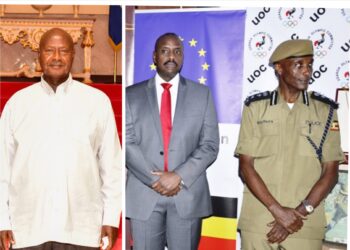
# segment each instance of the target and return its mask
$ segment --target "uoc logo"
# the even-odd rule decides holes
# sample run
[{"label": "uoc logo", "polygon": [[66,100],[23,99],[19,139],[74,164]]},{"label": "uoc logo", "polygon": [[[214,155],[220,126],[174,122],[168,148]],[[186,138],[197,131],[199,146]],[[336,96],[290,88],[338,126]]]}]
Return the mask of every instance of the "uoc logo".
[{"label": "uoc logo", "polygon": [[289,28],[293,28],[298,25],[299,21],[303,18],[304,14],[304,9],[302,8],[279,8],[278,12],[278,16],[284,26]]},{"label": "uoc logo", "polygon": [[336,74],[336,78],[338,82],[340,85],[340,87],[345,88],[345,87],[348,88],[349,86],[349,67],[350,61],[348,60],[344,62],[340,64],[341,65],[337,67]]},{"label": "uoc logo", "polygon": [[259,33],[255,33],[249,40],[249,44],[248,45],[249,49],[252,53],[254,57],[260,58],[264,58],[272,48],[273,44],[272,36],[265,32],[257,32]]},{"label": "uoc logo", "polygon": [[345,18],[346,22],[350,23],[350,9],[341,9],[341,13],[346,19]]},{"label": "uoc logo", "polygon": [[307,38],[311,40],[312,40],[314,49],[314,55],[317,57],[322,58],[326,56],[329,50],[333,47],[334,39],[332,34],[330,31],[323,29],[318,29],[314,31],[313,31],[309,37]]}]

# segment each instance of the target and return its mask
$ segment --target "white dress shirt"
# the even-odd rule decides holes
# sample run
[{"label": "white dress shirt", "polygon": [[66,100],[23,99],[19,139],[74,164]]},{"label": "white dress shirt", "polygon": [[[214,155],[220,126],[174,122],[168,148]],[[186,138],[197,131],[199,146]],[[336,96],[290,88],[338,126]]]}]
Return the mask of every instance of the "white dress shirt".
[{"label": "white dress shirt", "polygon": [[178,74],[168,82],[164,80],[160,77],[158,73],[157,73],[155,77],[155,81],[156,87],[157,96],[159,111],[160,113],[161,102],[162,94],[164,89],[161,84],[164,83],[169,83],[173,86],[170,88],[171,100],[171,109],[172,123],[174,119],[176,105],[178,89],[179,81],[180,79],[179,74]]},{"label": "white dress shirt", "polygon": [[0,230],[12,230],[16,241],[13,249],[38,245],[48,241],[54,241],[72,244],[95,247],[99,246],[100,231],[103,224],[118,227],[121,207],[121,150],[116,128],[115,119],[109,98],[101,91],[89,86],[73,80],[70,75],[68,80],[57,87],[56,94],[52,89],[42,78],[40,82],[19,91],[13,95],[4,108],[0,121]]}]

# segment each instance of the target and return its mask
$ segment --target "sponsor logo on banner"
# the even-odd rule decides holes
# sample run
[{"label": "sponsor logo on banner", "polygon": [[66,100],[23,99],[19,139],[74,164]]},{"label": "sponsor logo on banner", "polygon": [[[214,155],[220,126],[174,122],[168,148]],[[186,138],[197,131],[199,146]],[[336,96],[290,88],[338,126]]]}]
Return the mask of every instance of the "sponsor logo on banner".
[{"label": "sponsor logo on banner", "polygon": [[314,69],[310,80],[309,83],[310,85],[314,83],[317,79],[321,78],[323,74],[324,75],[327,71],[328,69],[326,65],[322,64],[318,67],[317,68],[314,64],[313,70]]},{"label": "sponsor logo on banner", "polygon": [[342,45],[341,48],[344,52],[348,52],[350,49],[350,39]]},{"label": "sponsor logo on banner", "polygon": [[341,12],[342,14],[345,18],[346,22],[350,23],[350,9],[341,9]]},{"label": "sponsor logo on banner", "polygon": [[337,67],[336,74],[336,78],[338,82],[342,88],[346,87],[347,89],[349,86],[349,67],[350,61],[348,60],[344,62],[340,64],[341,65]]},{"label": "sponsor logo on banner", "polygon": [[254,57],[260,58],[264,58],[266,57],[268,53],[267,52],[271,51],[273,45],[273,41],[271,35],[266,32],[257,32],[259,33],[255,33],[249,40],[248,46]]},{"label": "sponsor logo on banner", "polygon": [[324,8],[319,8],[309,17],[312,22],[316,22],[319,21],[322,16],[326,13],[326,9]]},{"label": "sponsor logo on banner", "polygon": [[264,19],[269,12],[270,12],[271,8],[264,7],[255,17],[251,20],[254,25],[259,25],[260,21]]},{"label": "sponsor logo on banner", "polygon": [[267,69],[265,65],[263,64],[261,65],[255,70],[253,72],[247,79],[250,83],[252,83],[264,73],[265,73]]},{"label": "sponsor logo on banner", "polygon": [[332,49],[334,42],[333,34],[329,31],[325,29],[317,29],[312,32],[310,36],[308,36],[308,39],[312,40],[314,48],[314,55],[319,58],[322,58],[326,56],[328,52]]},{"label": "sponsor logo on banner", "polygon": [[278,12],[278,16],[284,27],[293,28],[297,26],[300,20],[303,18],[304,14],[304,9],[302,8],[279,8]]}]

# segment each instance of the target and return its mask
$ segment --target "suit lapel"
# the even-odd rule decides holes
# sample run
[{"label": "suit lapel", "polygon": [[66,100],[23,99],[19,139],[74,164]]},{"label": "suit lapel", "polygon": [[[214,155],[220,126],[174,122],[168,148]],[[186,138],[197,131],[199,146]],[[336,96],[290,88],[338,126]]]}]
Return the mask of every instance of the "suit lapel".
[{"label": "suit lapel", "polygon": [[170,140],[170,145],[171,143],[174,135],[180,132],[180,131],[177,130],[179,129],[181,130],[181,121],[183,121],[182,117],[183,117],[185,109],[185,103],[187,92],[187,87],[186,80],[181,76],[180,75],[180,80],[178,88],[177,99],[175,111],[174,119],[173,123],[171,139]]},{"label": "suit lapel", "polygon": [[156,130],[160,141],[163,146],[163,144],[162,133],[160,119],[159,110],[156,92],[155,82],[154,78],[153,78],[149,80],[147,85],[146,90],[147,95],[150,106],[151,114],[153,118]]}]

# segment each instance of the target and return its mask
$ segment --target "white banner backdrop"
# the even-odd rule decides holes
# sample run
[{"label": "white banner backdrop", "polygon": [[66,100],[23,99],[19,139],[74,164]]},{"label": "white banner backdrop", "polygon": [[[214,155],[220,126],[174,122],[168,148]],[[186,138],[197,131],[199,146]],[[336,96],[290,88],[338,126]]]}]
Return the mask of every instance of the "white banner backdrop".
[{"label": "white banner backdrop", "polygon": [[250,8],[247,12],[245,42],[244,86],[243,96],[266,90],[272,90],[277,87],[277,82],[272,67],[268,67],[268,60],[271,54],[278,44],[288,39],[309,39],[313,41],[315,54],[314,63],[314,70],[309,89],[317,91],[335,100],[335,89],[348,86],[349,82],[349,60],[350,38],[350,9],[334,9],[318,8],[314,9],[298,8]]}]

